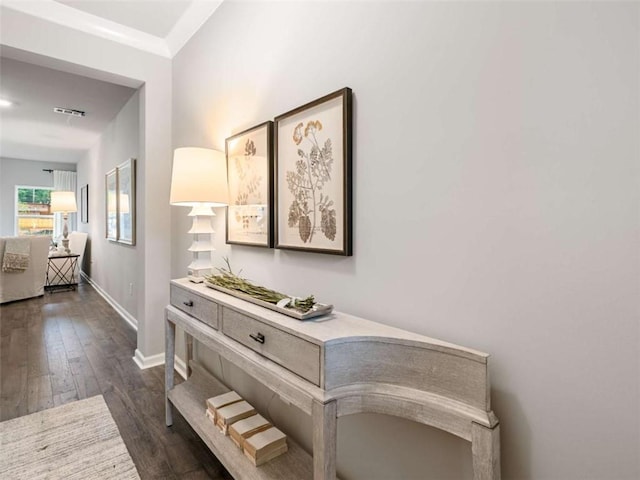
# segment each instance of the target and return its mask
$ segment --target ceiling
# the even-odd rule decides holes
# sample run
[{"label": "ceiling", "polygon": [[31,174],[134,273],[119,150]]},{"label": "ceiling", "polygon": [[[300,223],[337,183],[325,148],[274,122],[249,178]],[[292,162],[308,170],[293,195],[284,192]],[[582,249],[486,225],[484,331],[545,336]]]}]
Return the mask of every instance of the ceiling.
[{"label": "ceiling", "polygon": [[[0,50],[0,98],[13,102],[12,106],[0,109],[0,156],[19,159],[76,163],[88,149],[94,145],[98,138],[132,95],[136,89],[74,74],[54,62],[40,61],[36,66],[13,49],[3,46]],[[172,58],[202,25],[223,1],[217,0],[40,0],[32,1],[0,0],[0,5],[51,22],[124,44],[160,56]],[[85,117],[72,117],[52,112],[54,107],[70,108],[87,112]]]},{"label": "ceiling", "polygon": [[117,1],[93,0],[57,0],[57,2],[82,11],[161,38],[166,38],[179,19],[185,12],[192,2],[187,0],[156,1],[158,0],[136,1],[127,0]]},{"label": "ceiling", "polygon": [[[10,108],[0,111],[0,156],[9,158],[76,163],[84,153],[96,143],[97,139],[135,91],[130,88],[3,57],[0,60],[0,96],[15,103]],[[85,111],[86,117],[74,117],[53,112],[53,107],[59,107]]]}]

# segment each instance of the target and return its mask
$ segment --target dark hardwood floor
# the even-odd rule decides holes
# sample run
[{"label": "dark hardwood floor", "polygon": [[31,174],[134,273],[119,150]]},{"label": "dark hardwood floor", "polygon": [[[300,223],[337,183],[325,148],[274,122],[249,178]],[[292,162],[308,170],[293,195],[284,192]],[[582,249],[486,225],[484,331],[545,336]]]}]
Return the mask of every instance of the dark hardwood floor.
[{"label": "dark hardwood floor", "polygon": [[48,293],[38,298],[6,304],[0,307],[0,422],[99,394],[103,395],[142,479],[232,479],[220,463],[178,413],[174,415],[174,425],[168,429],[164,424],[164,366],[140,370],[132,359],[136,346],[136,332],[87,284],[79,284],[77,291]]}]

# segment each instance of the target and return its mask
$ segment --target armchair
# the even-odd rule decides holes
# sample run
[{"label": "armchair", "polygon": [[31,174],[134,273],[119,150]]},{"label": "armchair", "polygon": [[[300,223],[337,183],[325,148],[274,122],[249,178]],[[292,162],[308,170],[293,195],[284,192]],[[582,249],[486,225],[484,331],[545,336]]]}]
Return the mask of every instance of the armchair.
[{"label": "armchair", "polygon": [[[29,265],[26,270],[19,272],[3,272],[0,267],[0,303],[4,303],[12,301],[30,298],[43,295],[48,258],[49,245],[51,240],[49,236],[35,236],[29,237],[31,244]],[[6,240],[11,237],[2,237],[0,240],[0,264],[4,255],[6,244]]]}]

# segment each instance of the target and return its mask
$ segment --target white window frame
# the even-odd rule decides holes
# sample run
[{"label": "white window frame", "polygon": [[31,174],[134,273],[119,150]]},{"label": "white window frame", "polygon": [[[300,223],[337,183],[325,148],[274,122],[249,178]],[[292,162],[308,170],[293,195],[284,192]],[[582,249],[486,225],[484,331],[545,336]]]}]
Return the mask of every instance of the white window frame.
[{"label": "white window frame", "polygon": [[20,185],[16,185],[14,191],[14,235],[17,236],[19,235],[19,218],[49,218],[53,219],[55,225],[54,214],[48,215],[23,215],[19,214],[18,207],[19,201],[18,197],[18,193],[19,189],[33,189],[54,191],[53,187],[42,186]]}]

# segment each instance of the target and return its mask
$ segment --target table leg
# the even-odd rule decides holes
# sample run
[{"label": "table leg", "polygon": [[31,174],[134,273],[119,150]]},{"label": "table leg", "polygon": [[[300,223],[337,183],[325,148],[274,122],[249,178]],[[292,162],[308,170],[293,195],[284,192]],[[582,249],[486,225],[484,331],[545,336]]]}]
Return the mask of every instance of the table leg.
[{"label": "table leg", "polygon": [[190,363],[193,358],[193,337],[186,332],[184,332],[185,348],[185,374],[188,379],[191,374],[191,370]]},{"label": "table leg", "polygon": [[314,480],[335,480],[336,476],[336,452],[337,430],[337,405],[335,401],[324,404],[314,400],[312,406],[313,438],[313,450]]},{"label": "table leg", "polygon": [[490,428],[474,423],[472,423],[472,448],[473,464],[474,480],[500,480],[501,476],[500,459],[500,425]]},{"label": "table leg", "polygon": [[171,405],[168,396],[169,391],[173,388],[174,384],[175,354],[175,332],[176,326],[167,318],[165,313],[165,383],[165,405],[166,425],[170,427],[173,423]]}]

